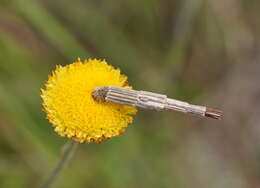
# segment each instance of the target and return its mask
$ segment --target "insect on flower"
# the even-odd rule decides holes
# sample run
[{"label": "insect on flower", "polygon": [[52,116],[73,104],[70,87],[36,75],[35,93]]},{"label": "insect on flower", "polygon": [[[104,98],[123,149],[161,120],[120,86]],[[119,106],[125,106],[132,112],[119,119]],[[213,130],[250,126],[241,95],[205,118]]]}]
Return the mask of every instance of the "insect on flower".
[{"label": "insect on flower", "polygon": [[50,75],[48,80],[45,84],[46,88],[41,90],[41,96],[43,100],[43,106],[44,110],[47,114],[47,118],[54,127],[54,129],[59,135],[67,137],[79,142],[101,142],[109,138],[120,135],[133,120],[132,116],[136,114],[138,108],[153,110],[172,110],[204,116],[219,119],[221,118],[222,112],[202,106],[195,105],[169,98],[165,95],[144,91],[140,91],[134,90],[128,85],[126,76],[121,74],[119,70],[107,64],[104,60],[89,59],[82,62],[79,60],[67,66],[57,66],[55,71]]}]

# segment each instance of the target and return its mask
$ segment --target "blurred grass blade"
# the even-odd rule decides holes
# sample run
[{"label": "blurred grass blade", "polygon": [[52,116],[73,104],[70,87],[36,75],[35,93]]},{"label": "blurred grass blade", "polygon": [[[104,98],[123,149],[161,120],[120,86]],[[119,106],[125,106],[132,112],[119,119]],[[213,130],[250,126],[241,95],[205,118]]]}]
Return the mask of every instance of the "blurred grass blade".
[{"label": "blurred grass blade", "polygon": [[64,56],[71,60],[76,58],[74,57],[86,57],[91,55],[86,51],[82,45],[77,41],[67,29],[63,26],[51,15],[41,6],[37,0],[27,0],[26,3],[22,0],[10,0],[9,2],[27,21],[36,28],[38,32],[43,34],[62,54]]}]

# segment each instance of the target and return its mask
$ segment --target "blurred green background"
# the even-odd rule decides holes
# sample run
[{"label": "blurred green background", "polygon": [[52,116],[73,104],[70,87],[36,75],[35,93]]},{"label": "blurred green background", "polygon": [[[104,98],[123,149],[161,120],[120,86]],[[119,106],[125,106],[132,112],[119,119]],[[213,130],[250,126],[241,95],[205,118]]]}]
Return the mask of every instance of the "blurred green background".
[{"label": "blurred green background", "polygon": [[223,110],[225,115],[222,121],[211,120],[172,112],[153,112],[139,111],[133,124],[129,126],[124,134],[100,144],[81,144],[72,160],[53,185],[58,188],[83,187],[132,188],[136,187],[185,188],[260,188],[260,53],[259,49],[260,31],[260,0],[112,0],[0,0],[0,187],[37,187],[47,175],[59,159],[61,148],[67,140],[56,135],[41,109],[40,89],[56,64],[67,65],[79,57],[82,59],[91,57],[105,59],[115,67],[120,67],[123,73],[128,74],[130,84],[137,89],[164,93],[173,98],[184,100],[197,104],[206,104]]}]

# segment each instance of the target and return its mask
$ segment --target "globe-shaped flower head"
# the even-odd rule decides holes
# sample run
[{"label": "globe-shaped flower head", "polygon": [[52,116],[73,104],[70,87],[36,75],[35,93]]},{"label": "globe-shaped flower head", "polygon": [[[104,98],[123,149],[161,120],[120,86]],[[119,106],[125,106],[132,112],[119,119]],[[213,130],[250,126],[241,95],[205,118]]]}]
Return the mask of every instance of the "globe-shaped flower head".
[{"label": "globe-shaped flower head", "polygon": [[64,67],[60,66],[57,66],[55,71],[49,76],[48,80],[45,84],[46,88],[41,90],[41,96],[43,100],[43,104],[44,110],[47,114],[47,118],[55,128],[54,130],[61,136],[65,136],[79,142],[100,142],[111,137],[120,135],[124,131],[128,124],[132,122],[133,118],[132,117],[136,112],[136,108],[123,105],[106,102],[100,102],[93,100],[92,93],[95,88],[102,86],[114,86],[130,88],[127,83],[127,77],[121,74],[119,69],[116,69],[109,65],[104,61],[93,59],[89,59],[82,62],[80,60]]}]

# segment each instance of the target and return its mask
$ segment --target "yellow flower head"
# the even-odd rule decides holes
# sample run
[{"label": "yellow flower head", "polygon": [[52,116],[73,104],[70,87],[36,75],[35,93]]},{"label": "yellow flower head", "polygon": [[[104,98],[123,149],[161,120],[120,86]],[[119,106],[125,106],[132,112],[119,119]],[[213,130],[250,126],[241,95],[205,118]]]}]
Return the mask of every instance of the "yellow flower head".
[{"label": "yellow flower head", "polygon": [[100,142],[111,137],[120,135],[124,131],[128,124],[132,122],[133,118],[132,117],[136,112],[136,108],[112,103],[100,102],[95,101],[92,96],[93,89],[100,86],[110,86],[129,87],[127,83],[127,76],[120,74],[120,69],[116,69],[109,65],[104,61],[93,59],[89,59],[82,62],[80,60],[64,67],[60,66],[57,66],[55,71],[50,75],[46,84],[46,89],[42,89],[41,98],[42,96],[44,110],[47,114],[47,118],[53,125],[57,133],[62,136],[65,136],[79,142]]}]

